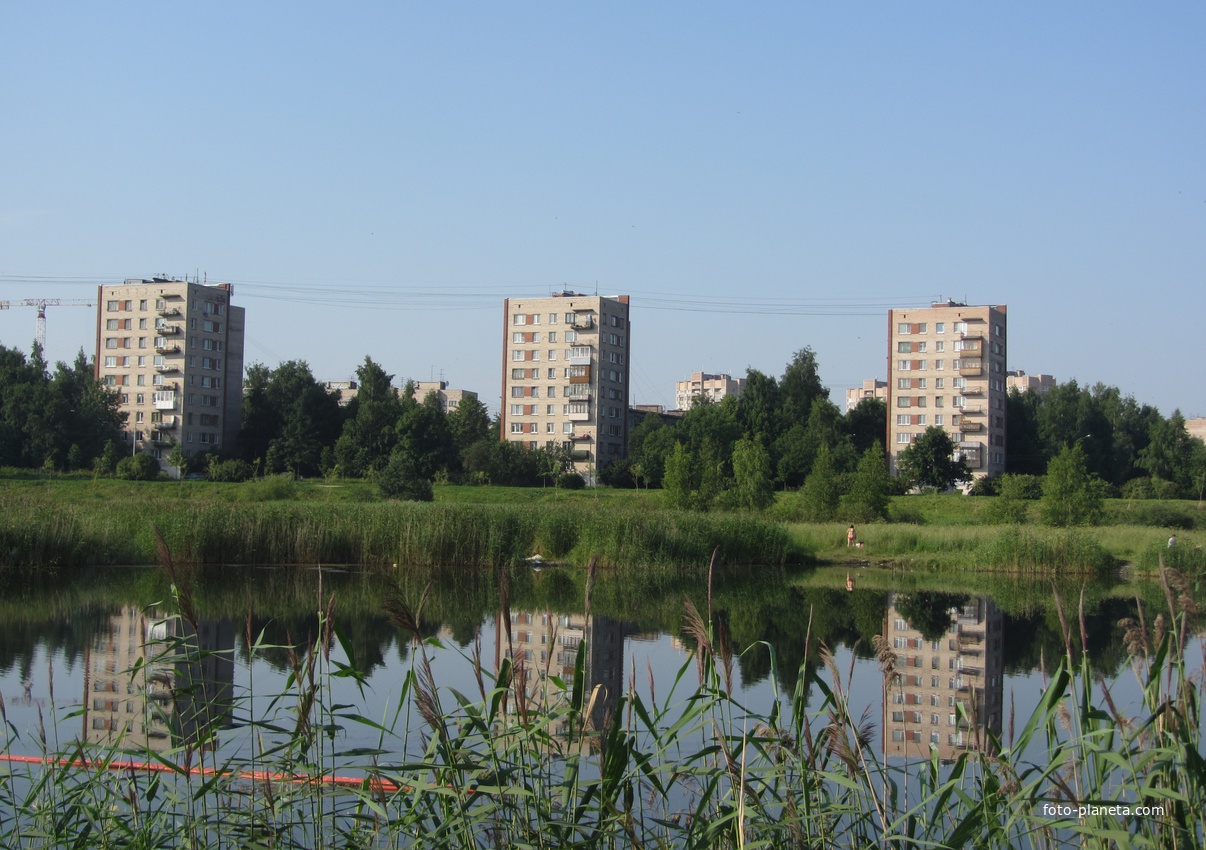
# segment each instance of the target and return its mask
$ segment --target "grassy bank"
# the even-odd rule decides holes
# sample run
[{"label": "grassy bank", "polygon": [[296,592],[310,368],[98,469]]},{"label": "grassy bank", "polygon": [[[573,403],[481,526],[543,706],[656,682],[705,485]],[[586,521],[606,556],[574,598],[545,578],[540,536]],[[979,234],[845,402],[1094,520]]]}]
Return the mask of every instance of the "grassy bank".
[{"label": "grassy bank", "polygon": [[785,529],[750,516],[693,514],[619,509],[599,510],[585,504],[556,506],[388,503],[318,504],[288,501],[245,503],[195,500],[111,499],[95,504],[66,504],[38,493],[0,494],[0,563],[27,566],[148,563],[156,558],[152,526],[158,524],[180,562],[206,564],[390,564],[492,567],[518,563],[535,552],[548,559],[583,565],[594,554],[606,565],[669,567],[704,564],[717,547],[723,564],[773,565],[807,561],[811,553],[791,540]]},{"label": "grassy bank", "polygon": [[[665,510],[659,491],[521,488],[436,485],[434,505],[382,502],[371,482],[269,479],[238,484],[191,481],[130,482],[74,476],[50,477],[27,474],[0,479],[0,564],[78,565],[150,562],[154,555],[149,522],[158,522],[184,560],[202,563],[390,563],[486,566],[514,563],[536,552],[547,558],[583,565],[593,553],[613,565],[698,565],[719,545],[726,563],[769,564],[823,562],[889,564],[917,569],[1049,575],[1055,573],[1095,574],[1124,564],[1154,574],[1162,554],[1184,573],[1206,574],[1202,510],[1194,502],[1112,500],[1105,505],[1108,525],[1076,530],[987,524],[992,499],[945,495],[909,495],[892,500],[891,521],[858,527],[865,549],[847,549],[844,523],[814,524],[778,523],[748,512],[687,513]],[[1180,540],[1175,552],[1167,551],[1167,539],[1175,530]]]}]

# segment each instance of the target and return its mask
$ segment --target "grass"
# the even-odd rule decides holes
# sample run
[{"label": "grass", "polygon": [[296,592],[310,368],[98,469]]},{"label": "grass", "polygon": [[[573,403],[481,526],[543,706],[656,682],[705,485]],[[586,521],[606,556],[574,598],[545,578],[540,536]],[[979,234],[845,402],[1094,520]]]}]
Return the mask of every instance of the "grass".
[{"label": "grass", "polygon": [[[256,743],[249,751],[232,751],[209,733],[158,754],[133,746],[58,745],[53,726],[34,743],[50,761],[0,775],[0,843],[10,848],[244,847],[545,847],[808,848],[923,847],[1032,848],[1199,847],[1205,844],[1206,764],[1201,755],[1199,703],[1202,685],[1187,670],[1186,646],[1193,601],[1180,574],[1165,570],[1157,606],[1142,606],[1124,624],[1131,665],[1144,694],[1137,717],[1122,717],[1072,639],[1085,614],[1059,607],[1067,648],[1033,713],[943,765],[937,756],[899,763],[880,756],[868,721],[852,714],[852,687],[826,645],[812,647],[823,663],[801,666],[796,686],[764,709],[742,705],[734,696],[732,672],[738,657],[729,630],[709,604],[682,603],[682,630],[697,651],[677,672],[674,683],[628,681],[619,694],[604,694],[587,676],[588,644],[579,644],[571,671],[538,671],[506,656],[497,667],[484,662],[480,646],[468,650],[477,678],[471,694],[439,687],[422,623],[426,597],[398,583],[383,590],[383,608],[413,645],[396,712],[367,718],[356,705],[335,703],[332,681],[364,681],[332,608],[321,603],[312,640],[278,647],[247,625],[243,638],[248,658],[287,651],[289,680],[283,693],[236,695],[233,702],[205,706],[244,727]],[[177,596],[177,636],[147,645],[148,662],[127,670],[132,686],[145,685],[150,670],[204,656],[194,641],[198,616],[189,581],[160,544]],[[375,746],[341,752],[340,731],[352,726],[376,730]],[[882,642],[876,647],[886,691],[896,687],[897,656]],[[161,765],[163,772],[103,769],[122,759]],[[591,618],[597,572],[592,564],[584,588],[586,617]],[[1159,814],[1123,814],[1110,806],[1158,806]],[[5,751],[22,743],[5,721]],[[331,781],[336,773],[360,778],[345,786]],[[809,691],[819,694],[819,706],[805,706]],[[768,647],[772,670],[780,663],[774,647]],[[510,622],[504,589],[501,622]],[[1061,805],[1084,815],[1059,815]]]},{"label": "grass", "polygon": [[[580,565],[599,553],[607,564],[634,563],[657,568],[696,562],[720,544],[727,560],[745,563],[870,562],[949,570],[1090,573],[1124,564],[1153,574],[1157,545],[1176,529],[1188,551],[1201,544],[1202,509],[1194,502],[1107,500],[1106,525],[1076,534],[1037,527],[1022,533],[1013,527],[988,524],[992,498],[929,494],[895,497],[891,506],[892,522],[858,526],[865,550],[846,549],[843,524],[774,523],[747,512],[683,513],[664,509],[659,491],[436,485],[434,506],[401,505],[382,501],[371,482],[269,479],[238,484],[191,481],[129,482],[76,475],[50,477],[14,473],[0,478],[0,563],[76,564],[147,562],[153,553],[147,521],[159,522],[183,559],[211,563],[458,563],[476,567],[516,562],[534,552]],[[1185,555],[1181,566],[1193,574],[1206,570],[1200,558]]]}]

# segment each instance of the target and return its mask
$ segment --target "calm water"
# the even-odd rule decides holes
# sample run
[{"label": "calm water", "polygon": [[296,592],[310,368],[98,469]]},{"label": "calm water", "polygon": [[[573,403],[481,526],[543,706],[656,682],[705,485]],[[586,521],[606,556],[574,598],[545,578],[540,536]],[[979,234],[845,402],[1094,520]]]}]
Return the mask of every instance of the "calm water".
[{"label": "calm water", "polygon": [[[505,655],[524,662],[536,694],[544,677],[570,678],[577,645],[586,640],[588,682],[602,687],[595,714],[601,719],[629,684],[664,703],[684,664],[683,693],[697,684],[692,644],[683,628],[684,599],[707,611],[707,576],[604,572],[593,589],[590,617],[584,613],[585,576],[566,569],[514,570],[505,577],[460,570],[401,571],[385,575],[282,567],[202,572],[182,580],[183,595],[196,611],[199,633],[194,639],[178,617],[171,584],[159,569],[97,570],[66,580],[4,578],[0,640],[0,686],[10,722],[21,738],[9,742],[9,752],[36,754],[40,715],[54,750],[79,740],[106,746],[123,734],[128,743],[167,752],[216,722],[197,706],[234,696],[251,715],[263,717],[272,696],[287,691],[291,646],[312,643],[318,634],[318,602],[331,603],[343,637],[331,657],[366,672],[364,693],[349,679],[334,680],[329,698],[395,730],[383,743],[392,753],[419,748],[421,723],[399,697],[403,678],[420,652],[428,653],[445,708],[455,705],[451,689],[476,696],[475,655],[491,671]],[[866,712],[876,727],[876,747],[889,756],[956,755],[980,731],[958,722],[956,704],[972,705],[981,725],[1009,739],[1012,714],[1020,730],[1065,647],[1052,589],[1034,582],[963,584],[885,573],[854,575],[855,591],[847,592],[843,571],[749,572],[716,576],[711,593],[716,627],[740,651],[733,668],[733,688],[741,704],[762,715],[779,696],[792,694],[801,665],[819,666],[821,642],[833,649],[840,676],[848,681],[854,715]],[[1137,593],[1156,614],[1164,599],[1157,587],[1098,584],[1084,588],[1089,656],[1124,713],[1138,711],[1139,692],[1117,622],[1135,614]],[[386,599],[416,609],[429,586],[419,619],[422,632],[433,639],[420,651],[386,614]],[[362,724],[348,723],[335,739],[338,749],[378,746],[378,735]],[[886,679],[870,647],[876,634],[884,636],[896,655],[896,677]],[[188,663],[164,648],[185,634],[201,646],[203,658]],[[1079,653],[1078,584],[1062,590]],[[222,747],[245,747],[242,732],[217,724]],[[1193,670],[1202,667],[1202,643],[1195,637],[1189,661]],[[127,671],[137,665],[145,671],[133,680]],[[262,647],[252,658],[248,642]]]}]

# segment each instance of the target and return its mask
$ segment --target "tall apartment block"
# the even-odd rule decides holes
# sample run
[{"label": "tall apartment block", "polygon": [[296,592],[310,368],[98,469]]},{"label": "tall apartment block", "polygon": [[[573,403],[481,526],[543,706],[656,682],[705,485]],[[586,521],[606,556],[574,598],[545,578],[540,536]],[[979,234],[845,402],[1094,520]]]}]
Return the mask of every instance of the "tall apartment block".
[{"label": "tall apartment block", "polygon": [[745,378],[734,378],[729,374],[711,374],[700,372],[693,372],[687,380],[676,382],[676,410],[686,410],[691,407],[696,397],[702,397],[716,403],[730,395],[739,397],[745,385]]},{"label": "tall apartment block", "polygon": [[1005,473],[1005,427],[1007,326],[1005,306],[972,306],[948,300],[925,308],[889,311],[888,452],[891,472],[896,474],[898,454],[930,427],[939,426],[947,431],[956,447],[956,457],[964,460],[977,478]]},{"label": "tall apartment block", "polygon": [[245,309],[231,305],[233,290],[229,284],[212,285],[161,278],[100,286],[98,296],[96,371],[98,380],[120,392],[120,409],[128,414],[123,437],[130,452],[143,451],[163,460],[177,443],[188,455],[235,444],[241,421]]},{"label": "tall apartment block", "polygon": [[626,453],[630,341],[629,296],[587,296],[567,291],[548,297],[504,300],[503,397],[500,408],[502,439],[519,442],[529,448],[561,444],[571,448],[575,469],[593,483],[595,472]]}]

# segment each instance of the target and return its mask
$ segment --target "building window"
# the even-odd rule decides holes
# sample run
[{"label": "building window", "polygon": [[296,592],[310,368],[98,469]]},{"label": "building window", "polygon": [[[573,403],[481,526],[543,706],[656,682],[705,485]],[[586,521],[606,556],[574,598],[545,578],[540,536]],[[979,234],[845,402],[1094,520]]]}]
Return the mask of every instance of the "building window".
[{"label": "building window", "polygon": [[522,314],[514,314],[512,317],[512,325],[527,325],[527,319],[526,315]]},{"label": "building window", "polygon": [[907,360],[898,360],[897,363],[897,371],[911,371],[911,361]]},{"label": "building window", "polygon": [[911,397],[907,396],[898,396],[896,406],[900,408],[909,408],[911,405]]},{"label": "building window", "polygon": [[912,344],[906,341],[902,341],[897,343],[897,353],[911,353],[912,349]]},{"label": "building window", "polygon": [[909,323],[898,323],[898,334],[902,335],[906,335],[910,334],[911,330]]},{"label": "building window", "polygon": [[945,322],[936,322],[935,325],[935,332],[940,334],[945,332]]},{"label": "building window", "polygon": [[523,433],[523,423],[513,422],[510,425],[510,432],[513,434]]},{"label": "building window", "polygon": [[904,432],[897,433],[897,444],[909,444],[912,440],[912,435],[908,433]]}]

